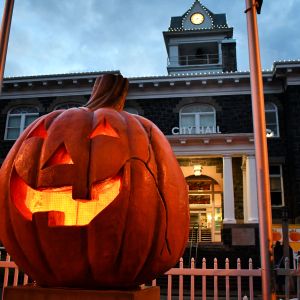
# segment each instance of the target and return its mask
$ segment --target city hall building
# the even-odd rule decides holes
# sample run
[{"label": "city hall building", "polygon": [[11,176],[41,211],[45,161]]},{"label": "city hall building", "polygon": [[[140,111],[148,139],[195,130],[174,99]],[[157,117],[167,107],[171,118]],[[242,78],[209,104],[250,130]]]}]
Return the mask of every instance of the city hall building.
[{"label": "city hall building", "polygon": [[[233,28],[228,26],[225,14],[213,13],[196,0],[187,11],[181,16],[171,18],[170,27],[163,32],[168,57],[167,76],[162,76],[129,78],[130,85],[125,110],[131,113],[143,116],[155,123],[165,135],[171,145],[180,165],[189,189],[190,223],[189,254],[194,246],[200,256],[219,251],[236,255],[258,255],[259,247],[256,165],[251,102],[250,73],[237,71],[236,50]],[[265,102],[266,130],[268,145],[273,224],[281,224],[283,208],[287,207],[290,224],[297,224],[300,220],[300,61],[278,61],[273,64],[272,70],[263,72]],[[87,102],[96,78],[101,72],[5,78],[0,101],[0,156],[1,163],[21,132],[35,119],[54,110],[81,106]],[[293,240],[293,246],[297,249],[297,240]]]}]

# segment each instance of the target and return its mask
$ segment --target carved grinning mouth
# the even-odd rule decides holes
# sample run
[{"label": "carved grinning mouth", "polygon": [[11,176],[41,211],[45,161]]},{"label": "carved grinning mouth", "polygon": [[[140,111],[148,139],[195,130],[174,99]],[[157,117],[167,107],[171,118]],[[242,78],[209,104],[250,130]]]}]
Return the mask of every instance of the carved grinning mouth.
[{"label": "carved grinning mouth", "polygon": [[67,186],[56,188],[42,188],[34,189],[27,185],[23,179],[14,171],[11,180],[11,193],[12,199],[19,211],[28,219],[32,220],[32,214],[39,212],[49,212],[48,217],[49,225],[56,226],[61,225],[66,226],[87,225],[118,196],[121,186],[121,175],[119,174],[104,181],[94,183],[91,187],[91,200],[73,199],[72,196],[72,186]]}]

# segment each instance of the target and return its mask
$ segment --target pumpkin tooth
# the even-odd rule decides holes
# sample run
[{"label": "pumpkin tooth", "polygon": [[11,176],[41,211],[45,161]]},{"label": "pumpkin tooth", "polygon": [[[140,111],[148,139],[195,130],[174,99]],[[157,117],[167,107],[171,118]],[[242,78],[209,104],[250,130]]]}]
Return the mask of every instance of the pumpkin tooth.
[{"label": "pumpkin tooth", "polygon": [[64,212],[56,211],[49,211],[48,214],[48,226],[63,226],[65,222],[65,214]]}]

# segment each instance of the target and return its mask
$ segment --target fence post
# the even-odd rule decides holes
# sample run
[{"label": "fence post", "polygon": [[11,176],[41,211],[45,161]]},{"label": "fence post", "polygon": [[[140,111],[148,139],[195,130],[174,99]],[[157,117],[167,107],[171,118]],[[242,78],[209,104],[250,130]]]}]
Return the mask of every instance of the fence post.
[{"label": "fence post", "polygon": [[[183,275],[179,275],[179,300],[183,300]],[[183,269],[183,258],[180,258],[180,269]]]},{"label": "fence post", "polygon": [[[203,275],[202,278],[202,299],[205,300],[206,300],[207,295],[206,292],[206,275]],[[205,270],[206,268],[206,260],[204,257],[202,260],[202,269]]]},{"label": "fence post", "polygon": [[[218,300],[218,276],[214,276],[214,300]],[[214,258],[214,270],[218,269],[218,263],[217,258]]]},{"label": "fence post", "polygon": [[168,275],[168,291],[167,298],[168,300],[172,300],[172,275]]},{"label": "fence post", "polygon": [[[296,288],[297,298],[300,299],[300,276],[297,275],[296,278]],[[299,274],[300,266],[300,256],[298,256],[296,261],[296,265],[295,267],[297,270]]]},{"label": "fence post", "polygon": [[[191,275],[190,281],[191,280],[190,284],[191,282],[191,286],[190,293],[191,300],[194,300],[195,298],[195,282],[194,273],[193,273]],[[193,257],[191,260],[191,268],[192,272],[195,272],[194,271],[195,265],[195,261]]]},{"label": "fence post", "polygon": [[[230,287],[229,276],[227,275],[225,276],[226,286],[226,300],[230,300]],[[225,263],[225,269],[228,270],[229,270],[229,260],[230,259],[226,258]]]},{"label": "fence post", "polygon": [[[242,287],[241,280],[241,276],[237,276],[238,293],[238,300],[241,300],[242,291],[241,288]],[[241,262],[239,257],[237,260],[237,270],[240,270],[241,268]]]},{"label": "fence post", "polygon": [[[253,285],[253,277],[251,276],[249,276],[249,288],[250,296],[250,300],[253,300],[254,296]],[[249,270],[252,270],[253,268],[252,260],[250,257],[249,262]]]}]

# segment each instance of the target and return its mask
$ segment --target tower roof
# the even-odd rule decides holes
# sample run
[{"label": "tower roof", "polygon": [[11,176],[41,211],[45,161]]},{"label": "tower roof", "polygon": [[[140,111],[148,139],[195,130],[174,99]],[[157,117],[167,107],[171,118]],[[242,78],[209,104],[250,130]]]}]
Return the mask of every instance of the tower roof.
[{"label": "tower roof", "polygon": [[[226,20],[226,14],[222,13],[223,14],[214,14],[207,8],[198,0],[195,0],[191,7],[181,16],[176,16],[171,18],[170,26],[168,31],[182,31],[210,29],[216,29],[229,28]],[[203,17],[202,21],[196,24],[192,22],[192,15],[199,14]]]}]

